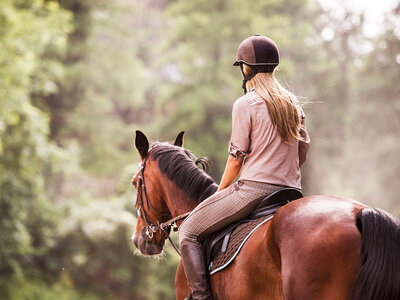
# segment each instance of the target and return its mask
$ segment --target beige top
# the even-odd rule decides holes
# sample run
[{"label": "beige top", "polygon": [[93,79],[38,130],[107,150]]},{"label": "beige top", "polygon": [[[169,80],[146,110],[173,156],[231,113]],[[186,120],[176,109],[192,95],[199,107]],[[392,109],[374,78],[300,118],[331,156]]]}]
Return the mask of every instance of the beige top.
[{"label": "beige top", "polygon": [[301,123],[304,127],[301,132],[304,141],[295,140],[291,144],[287,144],[282,141],[276,127],[272,124],[265,101],[253,91],[241,97],[234,103],[232,115],[232,134],[228,153],[238,160],[245,158],[241,172],[240,179],[243,179],[297,188],[301,189],[301,181],[300,168],[305,161],[310,144],[310,139],[305,127],[305,115],[299,104],[298,108],[301,119]]}]

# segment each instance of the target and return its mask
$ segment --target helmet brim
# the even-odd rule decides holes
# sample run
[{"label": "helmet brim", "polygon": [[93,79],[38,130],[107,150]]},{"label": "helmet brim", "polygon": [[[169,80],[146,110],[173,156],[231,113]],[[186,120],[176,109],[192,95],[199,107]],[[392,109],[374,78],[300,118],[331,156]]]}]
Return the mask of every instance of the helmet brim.
[{"label": "helmet brim", "polygon": [[280,64],[278,63],[253,63],[255,64],[248,63],[242,60],[238,60],[233,63],[233,66],[240,66],[241,63],[247,64],[249,66],[255,67],[259,66],[263,67],[261,66],[269,66],[274,68]]}]

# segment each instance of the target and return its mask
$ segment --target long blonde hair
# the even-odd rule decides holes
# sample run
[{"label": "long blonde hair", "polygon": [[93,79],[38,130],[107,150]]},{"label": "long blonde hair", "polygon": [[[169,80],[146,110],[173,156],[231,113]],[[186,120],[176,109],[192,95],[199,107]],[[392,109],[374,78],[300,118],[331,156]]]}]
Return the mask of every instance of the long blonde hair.
[{"label": "long blonde hair", "polygon": [[[298,108],[297,109],[298,102],[297,97],[281,86],[275,77],[273,73],[257,73],[251,80],[247,81],[246,86],[247,91],[254,89],[257,94],[265,100],[272,123],[276,126],[281,138],[284,142],[289,144],[294,139],[300,140],[304,139],[300,136],[301,124]],[[243,64],[243,73],[247,76],[251,75],[253,71],[250,66]]]}]

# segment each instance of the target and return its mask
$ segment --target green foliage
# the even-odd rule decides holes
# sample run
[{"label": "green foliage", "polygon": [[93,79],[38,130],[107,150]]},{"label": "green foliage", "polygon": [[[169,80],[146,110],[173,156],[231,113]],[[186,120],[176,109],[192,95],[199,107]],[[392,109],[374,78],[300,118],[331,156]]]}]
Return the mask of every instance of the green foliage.
[{"label": "green foliage", "polygon": [[13,300],[51,300],[55,299],[66,300],[75,300],[77,299],[86,300],[103,299],[92,294],[85,293],[80,293],[72,289],[66,282],[62,282],[51,285],[49,285],[41,281],[34,281],[14,280],[10,280],[12,281],[7,281],[7,283],[10,295],[8,299]]},{"label": "green foliage", "polygon": [[17,1],[3,1],[0,5],[0,19],[1,23],[0,40],[3,46],[0,58],[0,133],[1,137],[0,148],[0,205],[1,209],[0,226],[1,237],[0,258],[0,276],[16,275],[23,276],[23,268],[34,265],[34,257],[39,252],[46,251],[45,246],[52,233],[53,211],[46,196],[46,178],[61,152],[48,138],[48,119],[45,113],[32,105],[30,95],[34,90],[46,93],[60,64],[57,60],[50,62],[42,74],[39,86],[33,85],[36,72],[43,69],[44,63],[40,60],[46,49],[61,51],[65,44],[65,36],[69,29],[68,24],[69,14],[62,11],[55,2],[34,1],[28,3]]},{"label": "green foliage", "polygon": [[343,13],[334,16],[328,12],[323,13],[316,23],[316,29],[320,32],[325,29],[332,30],[335,37],[331,40],[313,39],[318,46],[317,51],[318,56],[316,62],[307,66],[303,73],[310,77],[307,95],[316,103],[308,107],[309,121],[312,139],[312,146],[309,161],[306,165],[306,187],[310,194],[336,194],[351,197],[373,206],[381,207],[399,216],[400,208],[397,200],[398,196],[395,188],[397,175],[400,170],[400,161],[395,157],[400,145],[396,140],[400,129],[398,104],[400,92],[397,82],[399,75],[399,62],[395,60],[400,50],[400,39],[394,28],[395,20],[398,16],[398,9],[388,13],[382,26],[384,33],[380,36],[369,38],[363,35],[364,21],[363,16],[353,14],[343,8]]},{"label": "green foliage", "polygon": [[130,18],[138,14],[130,5],[126,5],[123,1],[105,2],[91,2],[73,1],[77,5],[73,5],[69,2],[64,5],[74,10],[75,18],[75,30],[70,34],[67,55],[65,62],[65,78],[60,84],[60,92],[51,97],[47,102],[51,112],[52,119],[51,128],[53,137],[62,145],[66,145],[72,140],[78,140],[82,143],[80,160],[83,168],[96,175],[103,176],[112,173],[116,175],[129,159],[129,152],[132,136],[132,130],[127,124],[136,123],[147,116],[140,111],[146,108],[145,90],[148,85],[144,77],[144,71],[141,60],[137,58],[137,42],[133,43],[139,31],[130,23]]},{"label": "green foliage", "polygon": [[[2,50],[0,56],[0,88],[1,92],[0,97],[0,112],[3,114],[13,110],[17,110],[20,105],[26,102],[31,92],[35,90],[44,93],[54,92],[54,78],[60,74],[60,62],[56,60],[42,60],[42,56],[46,50],[50,50],[55,53],[61,52],[65,49],[66,43],[66,34],[70,29],[68,22],[70,15],[64,11],[60,10],[56,2],[32,1],[26,3],[19,1],[5,0],[0,3],[0,22],[1,26],[0,35],[2,46]],[[35,74],[41,74],[34,80]]]}]

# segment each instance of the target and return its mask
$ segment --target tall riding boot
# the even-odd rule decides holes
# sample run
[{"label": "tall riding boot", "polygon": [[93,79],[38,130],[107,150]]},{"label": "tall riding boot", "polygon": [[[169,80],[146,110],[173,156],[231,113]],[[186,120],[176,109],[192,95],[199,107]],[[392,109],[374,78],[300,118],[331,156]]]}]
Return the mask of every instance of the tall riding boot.
[{"label": "tall riding boot", "polygon": [[184,241],[181,246],[182,259],[186,276],[188,281],[189,286],[191,290],[192,294],[194,300],[212,300],[212,296],[209,285],[204,252],[203,247],[198,243],[194,242]]}]

